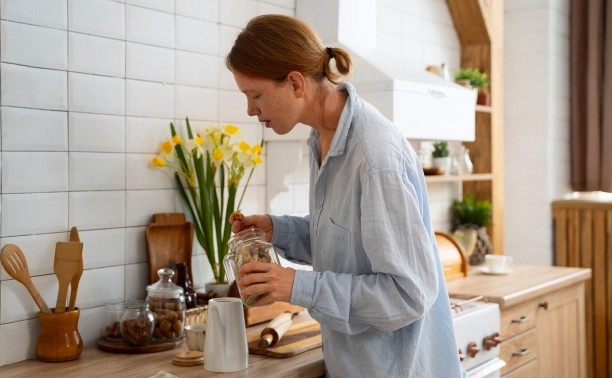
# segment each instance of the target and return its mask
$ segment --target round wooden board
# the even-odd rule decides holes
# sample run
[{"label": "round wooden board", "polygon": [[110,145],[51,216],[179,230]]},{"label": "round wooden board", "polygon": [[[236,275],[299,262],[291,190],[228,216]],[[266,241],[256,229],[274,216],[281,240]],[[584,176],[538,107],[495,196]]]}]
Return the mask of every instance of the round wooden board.
[{"label": "round wooden board", "polygon": [[153,353],[173,349],[179,346],[183,343],[183,339],[175,341],[159,342],[153,342],[148,345],[136,347],[132,346],[128,346],[123,343],[123,341],[108,341],[103,337],[97,341],[97,347],[103,351],[115,353],[135,354],[146,353]]}]

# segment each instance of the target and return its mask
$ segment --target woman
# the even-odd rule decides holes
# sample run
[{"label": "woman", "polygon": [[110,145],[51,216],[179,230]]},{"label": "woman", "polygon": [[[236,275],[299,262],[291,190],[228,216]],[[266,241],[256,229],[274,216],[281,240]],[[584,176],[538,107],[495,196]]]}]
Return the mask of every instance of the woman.
[{"label": "woman", "polygon": [[334,377],[460,377],[463,373],[458,357],[448,297],[430,220],[425,182],[416,154],[394,125],[369,104],[360,99],[350,84],[336,85],[351,72],[352,60],[344,49],[325,47],[312,29],[303,22],[287,16],[266,15],[254,18],[240,34],[226,60],[226,64],[233,74],[238,87],[247,97],[249,116],[254,116],[279,135],[289,133],[298,122],[310,126],[310,215],[306,217],[258,215],[247,216],[239,220],[234,216],[230,218],[233,233],[249,227],[263,228],[267,238],[285,258],[314,266],[312,271],[304,271],[263,263],[248,263],[239,270],[245,276],[239,283],[243,295],[263,295],[258,304],[283,301],[307,308],[312,317],[320,323],[327,374]]}]

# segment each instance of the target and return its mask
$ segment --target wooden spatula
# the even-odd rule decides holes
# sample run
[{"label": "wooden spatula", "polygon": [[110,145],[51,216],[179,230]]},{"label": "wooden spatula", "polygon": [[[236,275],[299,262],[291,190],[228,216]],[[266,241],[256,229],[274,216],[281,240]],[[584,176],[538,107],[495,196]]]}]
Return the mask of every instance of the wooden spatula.
[{"label": "wooden spatula", "polygon": [[55,249],[54,270],[59,282],[58,296],[55,309],[55,313],[61,313],[66,311],[66,299],[68,286],[72,281],[74,279],[82,273],[83,267],[82,253],[83,245],[81,242],[58,242]]},{"label": "wooden spatula", "polygon": [[[83,272],[83,263],[82,254],[81,252],[80,267],[76,275],[72,279],[70,283],[70,298],[69,302],[68,311],[73,311],[75,307],[76,297],[81,276]],[[72,227],[70,234],[70,242],[80,242],[78,231],[76,227]]]},{"label": "wooden spatula", "polygon": [[36,288],[35,288],[31,279],[26,259],[23,253],[17,245],[11,244],[5,245],[0,253],[0,260],[7,273],[16,280],[21,283],[27,288],[42,313],[51,313],[51,312],[47,305]]}]

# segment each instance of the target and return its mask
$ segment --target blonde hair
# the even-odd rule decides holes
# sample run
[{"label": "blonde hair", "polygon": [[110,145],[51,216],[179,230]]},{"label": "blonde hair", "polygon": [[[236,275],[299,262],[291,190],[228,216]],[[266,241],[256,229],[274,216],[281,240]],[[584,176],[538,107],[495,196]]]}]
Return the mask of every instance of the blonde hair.
[{"label": "blonde hair", "polygon": [[[350,53],[339,47],[326,48],[314,30],[307,24],[295,18],[281,15],[262,15],[252,19],[238,36],[230,52],[226,58],[226,66],[232,72],[236,71],[248,76],[283,81],[292,70],[319,81],[325,78],[332,83],[337,85],[343,82],[343,78],[350,75],[353,65]],[[335,61],[335,71],[330,63],[332,56]]]}]

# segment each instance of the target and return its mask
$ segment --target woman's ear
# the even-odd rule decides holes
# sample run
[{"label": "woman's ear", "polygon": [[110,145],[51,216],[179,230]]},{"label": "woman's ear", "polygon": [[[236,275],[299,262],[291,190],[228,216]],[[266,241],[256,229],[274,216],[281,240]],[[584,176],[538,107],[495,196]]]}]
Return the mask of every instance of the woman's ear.
[{"label": "woman's ear", "polygon": [[305,87],[305,79],[303,75],[299,72],[295,71],[291,71],[287,76],[288,83],[292,85],[294,93],[296,98],[300,98],[304,97]]}]

